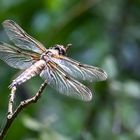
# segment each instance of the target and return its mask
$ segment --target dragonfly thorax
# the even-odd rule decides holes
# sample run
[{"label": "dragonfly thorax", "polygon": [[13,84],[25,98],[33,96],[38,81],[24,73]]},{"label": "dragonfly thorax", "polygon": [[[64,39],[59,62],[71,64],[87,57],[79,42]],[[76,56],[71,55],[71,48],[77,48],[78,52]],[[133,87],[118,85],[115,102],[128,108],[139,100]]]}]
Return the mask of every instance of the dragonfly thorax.
[{"label": "dragonfly thorax", "polygon": [[57,45],[53,46],[53,47],[48,49],[41,55],[40,59],[45,60],[46,62],[50,61],[48,60],[51,59],[52,56],[57,55],[65,55],[66,53],[66,48],[63,47],[65,46],[60,45]]}]

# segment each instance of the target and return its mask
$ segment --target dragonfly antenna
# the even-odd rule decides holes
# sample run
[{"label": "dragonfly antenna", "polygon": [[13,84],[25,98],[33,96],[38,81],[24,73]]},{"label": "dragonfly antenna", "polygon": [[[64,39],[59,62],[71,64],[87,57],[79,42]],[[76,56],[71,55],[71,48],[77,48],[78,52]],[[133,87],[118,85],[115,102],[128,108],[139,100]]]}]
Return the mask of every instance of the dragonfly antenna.
[{"label": "dragonfly antenna", "polygon": [[67,44],[66,47],[66,52],[68,50],[71,45],[72,47],[72,44]]}]

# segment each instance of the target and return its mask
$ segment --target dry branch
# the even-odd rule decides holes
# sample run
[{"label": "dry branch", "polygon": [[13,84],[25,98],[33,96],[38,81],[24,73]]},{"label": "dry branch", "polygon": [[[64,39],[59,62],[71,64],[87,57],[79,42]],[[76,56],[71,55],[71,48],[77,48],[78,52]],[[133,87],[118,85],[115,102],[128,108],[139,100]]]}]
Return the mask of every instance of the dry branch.
[{"label": "dry branch", "polygon": [[10,94],[8,107],[7,120],[5,125],[0,134],[0,140],[3,140],[4,137],[7,133],[11,125],[17,116],[24,108],[32,103],[34,103],[38,101],[38,100],[41,96],[41,95],[45,88],[47,84],[45,81],[40,87],[37,93],[31,98],[20,102],[20,103],[16,109],[15,110],[14,112],[13,109],[14,99],[15,97],[16,87],[13,87],[11,91],[11,94]]}]

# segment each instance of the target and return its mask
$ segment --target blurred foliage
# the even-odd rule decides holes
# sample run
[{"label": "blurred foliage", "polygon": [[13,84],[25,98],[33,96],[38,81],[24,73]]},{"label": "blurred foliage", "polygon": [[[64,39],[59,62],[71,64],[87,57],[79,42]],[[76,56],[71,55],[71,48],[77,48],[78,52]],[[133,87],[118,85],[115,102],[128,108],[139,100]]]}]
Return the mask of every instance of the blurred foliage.
[{"label": "blurred foliage", "polygon": [[[61,44],[65,45],[69,43],[74,44],[68,51],[68,56],[85,63],[103,68],[108,74],[108,81],[92,84],[84,83],[94,91],[95,91],[92,102],[87,103],[66,97],[58,94],[52,89],[48,87],[38,102],[25,109],[17,118],[10,129],[5,139],[6,140],[14,139],[15,140],[135,140],[140,139],[140,73],[139,75],[140,67],[140,1],[138,0],[87,0],[73,0],[69,1],[63,0],[13,0],[0,0],[0,24],[6,19],[11,19],[17,22],[24,30],[44,44],[47,48],[55,44]],[[8,86],[13,78],[19,71],[9,67],[4,62],[0,61],[0,128],[2,129],[6,120],[7,106],[9,91]],[[42,81],[40,77],[36,77],[19,87],[16,97],[16,101],[15,106],[22,100],[31,96],[37,91]],[[4,32],[2,26],[0,26],[0,41],[9,42],[8,38]]]}]

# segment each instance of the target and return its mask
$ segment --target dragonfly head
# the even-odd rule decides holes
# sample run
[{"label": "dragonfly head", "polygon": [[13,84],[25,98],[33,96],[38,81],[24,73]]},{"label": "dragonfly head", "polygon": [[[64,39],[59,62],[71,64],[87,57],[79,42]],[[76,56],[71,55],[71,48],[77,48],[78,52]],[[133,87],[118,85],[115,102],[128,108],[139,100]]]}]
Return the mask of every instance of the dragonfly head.
[{"label": "dragonfly head", "polygon": [[57,50],[59,55],[66,55],[66,53],[67,47],[66,49],[63,45],[59,45],[57,44],[53,46],[52,49]]}]

